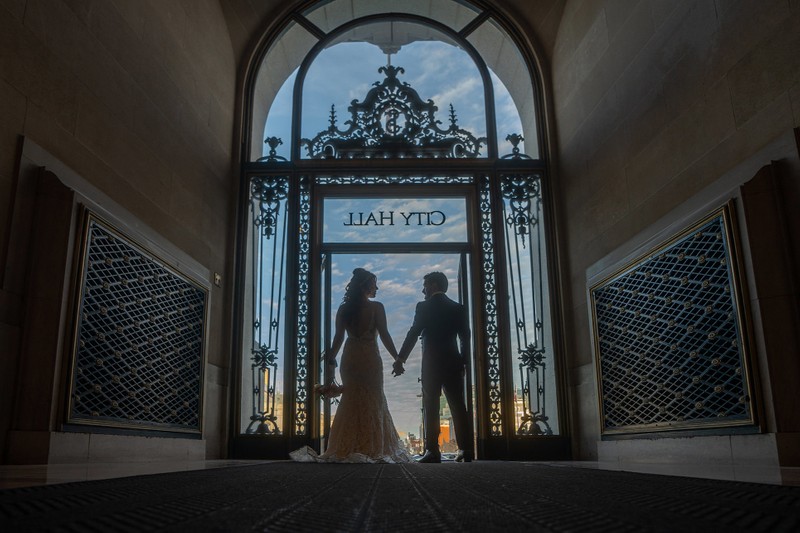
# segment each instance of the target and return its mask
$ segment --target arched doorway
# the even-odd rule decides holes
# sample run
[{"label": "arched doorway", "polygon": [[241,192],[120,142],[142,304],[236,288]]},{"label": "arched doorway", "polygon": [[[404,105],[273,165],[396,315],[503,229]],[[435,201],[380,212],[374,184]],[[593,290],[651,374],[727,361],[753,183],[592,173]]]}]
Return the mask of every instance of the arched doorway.
[{"label": "arched doorway", "polygon": [[[552,318],[547,164],[541,157],[540,104],[533,71],[498,15],[463,2],[430,1],[400,12],[384,13],[371,2],[322,2],[294,12],[266,41],[250,79],[250,136],[244,146],[240,253],[239,324],[242,334],[234,349],[241,356],[232,437],[233,456],[285,457],[288,451],[302,445],[323,446],[331,407],[313,396],[312,388],[322,380],[320,358],[329,340],[331,301],[341,297],[332,290],[331,271],[342,257],[357,255],[373,260],[391,253],[407,258],[428,254],[454,255],[459,266],[451,281],[472,310],[473,349],[469,390],[479,458],[552,458],[570,455],[564,424],[560,362],[554,338],[557,325]],[[463,236],[451,241],[441,230],[456,230],[453,220],[462,220]],[[438,204],[448,199],[461,206],[451,212]],[[337,225],[350,232],[332,240]],[[337,91],[351,97],[337,106]],[[405,278],[413,287],[422,281]]]}]

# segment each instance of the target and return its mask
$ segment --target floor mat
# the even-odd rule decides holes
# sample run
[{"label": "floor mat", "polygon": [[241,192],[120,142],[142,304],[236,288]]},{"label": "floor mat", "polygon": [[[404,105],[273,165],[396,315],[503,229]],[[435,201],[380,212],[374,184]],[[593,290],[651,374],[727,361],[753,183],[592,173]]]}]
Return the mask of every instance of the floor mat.
[{"label": "floor mat", "polygon": [[472,463],[390,465],[310,464],[283,462],[4,490],[0,491],[0,531],[48,531],[99,532],[122,531],[383,531],[402,532],[447,531],[749,531],[800,531],[800,487],[794,487],[554,466],[520,462],[477,461]]}]

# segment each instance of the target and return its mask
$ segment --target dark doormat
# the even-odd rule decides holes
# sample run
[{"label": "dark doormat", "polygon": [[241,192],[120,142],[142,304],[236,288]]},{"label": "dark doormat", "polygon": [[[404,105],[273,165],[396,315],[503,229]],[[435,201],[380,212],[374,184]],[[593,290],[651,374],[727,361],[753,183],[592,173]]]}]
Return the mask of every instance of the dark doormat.
[{"label": "dark doormat", "polygon": [[530,463],[480,461],[467,464],[399,465],[303,464],[284,462],[5,490],[0,491],[0,532],[34,531],[109,532],[124,531],[386,531],[399,532],[452,531],[726,531],[800,532],[800,488],[543,465]]}]

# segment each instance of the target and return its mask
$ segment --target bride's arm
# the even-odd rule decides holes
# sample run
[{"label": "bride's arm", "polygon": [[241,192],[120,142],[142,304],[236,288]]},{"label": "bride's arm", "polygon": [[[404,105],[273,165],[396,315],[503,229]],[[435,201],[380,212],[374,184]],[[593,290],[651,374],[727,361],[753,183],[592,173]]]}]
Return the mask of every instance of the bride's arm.
[{"label": "bride's arm", "polygon": [[375,307],[376,319],[376,326],[382,342],[385,347],[394,360],[398,360],[398,354],[392,338],[388,331],[385,310],[383,304],[379,302],[372,302]]},{"label": "bride's arm", "polygon": [[343,342],[345,332],[344,319],[342,315],[342,307],[340,307],[337,312],[335,323],[335,333],[330,347],[326,353],[325,358],[328,364],[336,365],[336,358]]}]

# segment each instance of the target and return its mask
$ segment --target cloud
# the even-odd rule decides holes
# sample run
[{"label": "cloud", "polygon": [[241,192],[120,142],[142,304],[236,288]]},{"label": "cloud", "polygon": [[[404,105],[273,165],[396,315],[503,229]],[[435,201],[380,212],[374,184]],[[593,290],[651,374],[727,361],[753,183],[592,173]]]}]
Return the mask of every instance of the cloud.
[{"label": "cloud", "polygon": [[[425,41],[405,45],[392,59],[392,63],[405,69],[400,79],[410,84],[425,102],[431,98],[438,107],[437,117],[445,128],[449,123],[449,104],[454,104],[459,126],[479,137],[487,134],[483,82],[474,62],[465,51],[456,46],[438,41]],[[352,100],[362,101],[374,83],[382,81],[383,75],[378,73],[378,68],[386,63],[386,57],[376,46],[364,43],[342,42],[323,50],[315,59],[309,69],[304,83],[301,136],[310,138],[328,127],[331,104],[336,106],[338,129],[346,129],[344,122],[350,118],[347,108]],[[279,155],[288,156],[290,152],[292,100],[295,77],[294,73],[282,86],[274,100],[269,113],[264,136],[280,136],[285,143],[278,148]],[[506,135],[513,132],[522,133],[520,115],[507,90],[497,76],[490,72],[494,91],[499,149],[501,154],[511,153],[511,144],[504,140]],[[535,143],[535,139],[528,139],[528,143]],[[265,145],[264,154],[269,150]]]},{"label": "cloud", "polygon": [[[456,83],[448,84],[444,90],[433,95],[434,102],[441,102],[440,110],[448,114],[444,116],[449,119],[449,103],[462,101],[465,95],[472,93],[476,95],[478,90],[483,94],[483,86],[481,78],[472,77],[457,80]],[[453,104],[457,115],[460,110]],[[478,107],[483,110],[483,100]],[[476,109],[473,105],[471,109]]]},{"label": "cloud", "polygon": [[391,280],[389,281],[385,281],[379,282],[379,293],[385,297],[391,298],[400,297],[408,297],[421,295],[420,291],[415,287],[411,287],[406,283],[402,283]]}]

